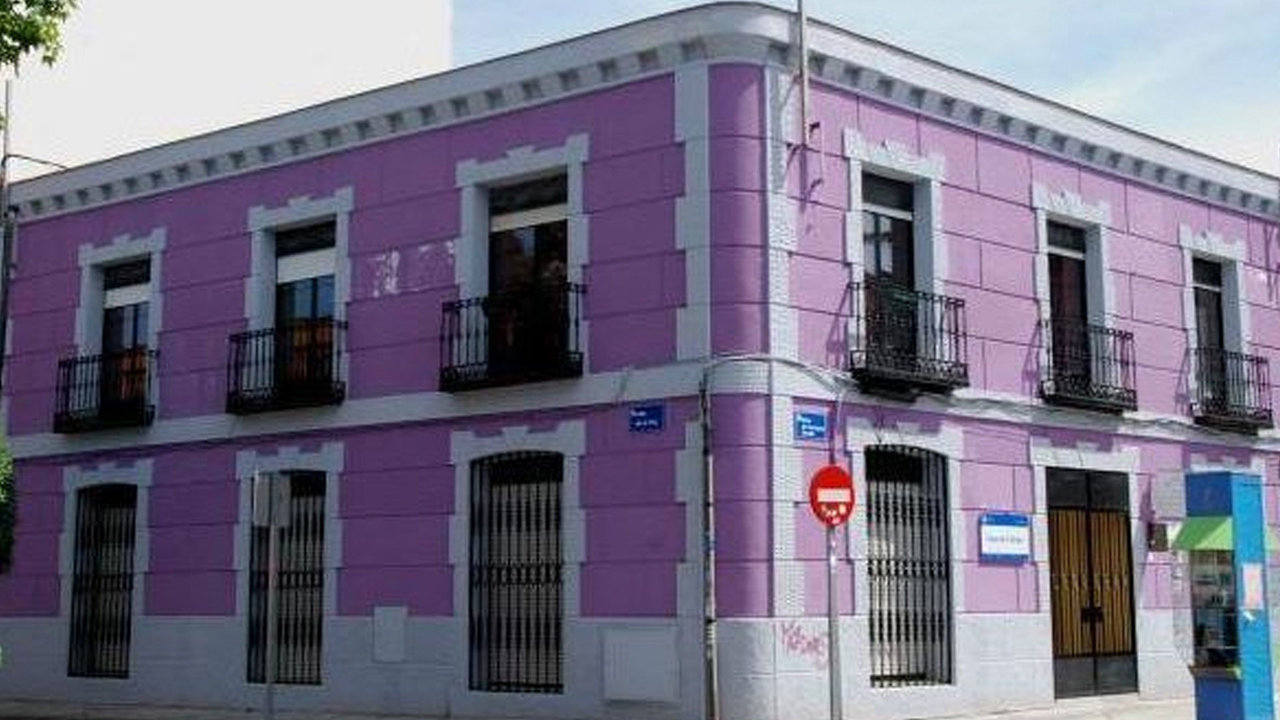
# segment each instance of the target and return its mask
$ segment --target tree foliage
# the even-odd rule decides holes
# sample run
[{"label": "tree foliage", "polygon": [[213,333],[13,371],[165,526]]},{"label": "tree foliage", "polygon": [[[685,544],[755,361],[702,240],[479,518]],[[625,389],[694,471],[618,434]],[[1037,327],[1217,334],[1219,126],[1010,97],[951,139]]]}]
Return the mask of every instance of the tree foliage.
[{"label": "tree foliage", "polygon": [[77,0],[0,0],[0,66],[16,67],[20,59],[30,54],[36,54],[45,64],[52,64],[61,52],[62,25],[76,6]]},{"label": "tree foliage", "polygon": [[7,572],[11,565],[14,545],[17,516],[17,499],[12,458],[4,444],[0,442],[0,573]]}]

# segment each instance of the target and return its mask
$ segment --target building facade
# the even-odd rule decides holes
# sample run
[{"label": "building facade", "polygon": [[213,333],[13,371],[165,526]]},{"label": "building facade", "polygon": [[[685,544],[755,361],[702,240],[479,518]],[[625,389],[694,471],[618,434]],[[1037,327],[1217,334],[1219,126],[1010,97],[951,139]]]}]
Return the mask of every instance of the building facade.
[{"label": "building facade", "polygon": [[[1260,474],[1269,523],[1280,523],[1269,361],[1280,352],[1280,301],[1276,289],[1280,182],[826,25],[811,27],[812,99],[802,110],[793,17],[762,5],[726,3],[697,8],[21,183],[4,398],[19,503],[14,564],[0,579],[0,697],[258,708],[266,670],[267,532],[254,526],[255,476],[289,518],[280,540],[279,706],[286,708],[397,712],[426,716],[703,717],[707,504],[714,508],[714,612],[720,715],[730,719],[826,717],[826,536],[808,511],[806,478],[831,458],[853,469],[859,506],[837,541],[843,692],[849,715],[900,718],[1048,706],[1069,697],[1118,692],[1163,699],[1191,693],[1185,568],[1162,539],[1183,517],[1183,476],[1205,468]],[[984,542],[997,524],[1028,524],[1029,550],[996,555]]]}]

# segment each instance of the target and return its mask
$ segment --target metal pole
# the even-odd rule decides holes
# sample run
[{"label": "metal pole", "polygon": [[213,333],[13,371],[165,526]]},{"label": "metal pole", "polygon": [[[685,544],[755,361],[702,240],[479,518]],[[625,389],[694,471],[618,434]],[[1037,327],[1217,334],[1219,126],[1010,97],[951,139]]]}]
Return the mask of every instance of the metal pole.
[{"label": "metal pole", "polygon": [[801,132],[801,146],[807,148],[810,134],[810,75],[808,41],[808,18],[805,0],[798,0],[798,12],[800,60],[800,89],[801,119],[802,123]]},{"label": "metal pole", "polygon": [[703,521],[704,637],[705,716],[705,720],[719,720],[718,699],[718,672],[716,626],[716,565],[714,495],[714,463],[712,449],[712,429],[710,395],[708,378],[704,377],[700,390],[701,425],[703,445],[702,450],[703,472]]},{"label": "metal pole", "polygon": [[0,243],[2,247],[0,251],[0,297],[0,387],[4,381],[4,368],[7,357],[7,343],[9,306],[14,222],[10,208],[10,185],[8,175],[8,167],[11,156],[10,143],[12,80],[6,78],[4,86],[3,151],[0,157]]},{"label": "metal pole", "polygon": [[828,606],[829,679],[830,689],[830,720],[842,720],[842,683],[840,643],[837,580],[836,528],[827,526]]},{"label": "metal pole", "polygon": [[267,720],[273,720],[275,713],[275,685],[277,664],[278,586],[279,540],[279,529],[276,520],[276,494],[274,484],[279,481],[279,477],[273,475],[268,478],[272,489],[268,494],[268,574],[266,667],[265,676],[265,715]]}]

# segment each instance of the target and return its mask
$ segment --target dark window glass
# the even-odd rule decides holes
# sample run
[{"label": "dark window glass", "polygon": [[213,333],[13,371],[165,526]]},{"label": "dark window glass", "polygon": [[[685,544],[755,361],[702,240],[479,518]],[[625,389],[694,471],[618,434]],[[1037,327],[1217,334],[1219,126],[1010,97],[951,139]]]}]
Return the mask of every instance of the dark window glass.
[{"label": "dark window glass", "polygon": [[1222,285],[1222,267],[1220,263],[1198,258],[1193,259],[1193,260],[1193,280],[1196,285],[1204,286],[1212,288],[1221,289]]},{"label": "dark window glass", "polygon": [[104,282],[104,289],[108,290],[135,285],[148,283],[150,279],[150,261],[148,257],[140,260],[131,261],[103,268]]},{"label": "dark window glass", "polygon": [[868,278],[888,281],[907,289],[914,288],[913,245],[913,223],[909,220],[885,216],[871,211],[863,211],[864,275]]},{"label": "dark window glass", "polygon": [[492,188],[489,192],[489,206],[491,215],[498,215],[567,203],[567,176],[562,174],[512,185]]},{"label": "dark window glass", "polygon": [[279,327],[298,321],[333,318],[334,309],[334,279],[332,275],[325,275],[276,285],[276,320]]},{"label": "dark window glass", "polygon": [[1050,302],[1051,318],[1055,321],[1082,323],[1087,319],[1087,294],[1085,260],[1057,254],[1050,254],[1049,260],[1050,280]]},{"label": "dark window glass", "polygon": [[890,179],[874,175],[863,175],[862,184],[862,199],[864,203],[906,212],[912,212],[914,204],[914,186],[910,183]]},{"label": "dark window glass", "polygon": [[1224,338],[1222,303],[1222,295],[1220,291],[1197,286],[1194,291],[1198,343],[1201,348],[1221,349],[1225,347]]},{"label": "dark window glass", "polygon": [[143,302],[131,305],[109,308],[104,311],[101,350],[104,355],[145,348],[148,341],[148,303]]},{"label": "dark window glass", "polygon": [[545,286],[563,284],[567,278],[567,221],[561,220],[532,226],[493,232],[490,236],[490,290],[492,294],[539,285]]},{"label": "dark window glass", "polygon": [[1048,243],[1050,247],[1065,250],[1081,253],[1086,253],[1086,234],[1084,229],[1050,221],[1047,226],[1048,232]]},{"label": "dark window glass", "polygon": [[276,257],[280,257],[334,247],[335,243],[335,225],[333,221],[327,221],[322,223],[284,230],[278,230],[274,232]]}]

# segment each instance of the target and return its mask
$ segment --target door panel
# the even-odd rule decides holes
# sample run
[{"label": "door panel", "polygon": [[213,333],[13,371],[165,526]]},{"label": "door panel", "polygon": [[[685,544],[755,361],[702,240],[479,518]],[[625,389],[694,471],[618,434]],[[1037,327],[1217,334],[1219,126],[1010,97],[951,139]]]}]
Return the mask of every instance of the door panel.
[{"label": "door panel", "polygon": [[1132,551],[1128,510],[1128,479],[1123,474],[1052,470],[1047,475],[1048,487],[1051,592],[1056,697],[1132,692],[1137,690],[1132,569]]}]

